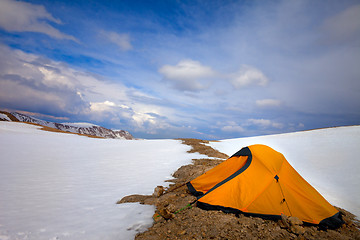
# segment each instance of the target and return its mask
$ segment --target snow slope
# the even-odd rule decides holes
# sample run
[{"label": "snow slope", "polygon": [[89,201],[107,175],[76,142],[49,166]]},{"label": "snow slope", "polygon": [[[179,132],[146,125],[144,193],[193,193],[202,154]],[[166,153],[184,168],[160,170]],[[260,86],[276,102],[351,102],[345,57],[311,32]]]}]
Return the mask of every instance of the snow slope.
[{"label": "snow slope", "polygon": [[186,153],[191,148],[175,140],[137,140],[122,141],[111,139],[95,139],[75,135],[42,131],[37,126],[14,122],[0,122],[0,239],[88,239],[133,239],[137,231],[142,231],[152,224],[153,206],[146,206],[138,204],[127,204],[115,205],[116,201],[129,194],[150,194],[157,185],[167,186],[164,180],[171,178],[171,173],[181,166],[190,163],[192,158],[197,158],[202,155]]},{"label": "snow slope", "polygon": [[332,204],[345,209],[355,214],[360,217],[360,136],[360,126],[351,126],[349,127],[341,127],[291,133],[256,137],[223,140],[219,142],[212,142],[211,146],[230,156],[242,148],[254,144],[265,144],[282,153],[291,165],[314,187]]},{"label": "snow slope", "polygon": [[[175,140],[140,140],[120,141],[112,139],[95,139],[74,135],[41,131],[36,126],[13,122],[0,122],[0,240],[23,239],[95,239],[133,239],[137,231],[142,231],[152,223],[153,207],[137,204],[126,204],[116,205],[115,202],[124,196],[131,194],[150,194],[157,185],[166,186],[164,180],[171,178],[171,173],[181,166],[190,163],[191,158],[200,158],[201,155],[185,153],[190,148]],[[254,144],[265,144],[284,154],[291,165],[331,203],[346,209],[360,216],[360,178],[358,173],[360,169],[360,126],[354,126],[258,137],[225,140],[211,143],[212,146],[227,154],[231,155],[243,147]]]}]

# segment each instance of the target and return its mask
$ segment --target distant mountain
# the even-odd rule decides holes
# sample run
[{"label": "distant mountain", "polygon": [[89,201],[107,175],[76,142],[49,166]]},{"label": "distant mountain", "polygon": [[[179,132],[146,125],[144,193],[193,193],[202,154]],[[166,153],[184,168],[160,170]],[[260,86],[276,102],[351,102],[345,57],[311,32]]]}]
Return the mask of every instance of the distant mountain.
[{"label": "distant mountain", "polygon": [[106,138],[121,139],[125,139],[130,140],[134,138],[130,133],[124,130],[113,130],[109,129],[89,123],[58,123],[46,121],[39,119],[23,114],[16,112],[9,113],[1,111],[0,114],[0,120],[5,121],[16,121],[23,122],[32,123],[56,129],[67,132],[82,134],[100,137]]}]

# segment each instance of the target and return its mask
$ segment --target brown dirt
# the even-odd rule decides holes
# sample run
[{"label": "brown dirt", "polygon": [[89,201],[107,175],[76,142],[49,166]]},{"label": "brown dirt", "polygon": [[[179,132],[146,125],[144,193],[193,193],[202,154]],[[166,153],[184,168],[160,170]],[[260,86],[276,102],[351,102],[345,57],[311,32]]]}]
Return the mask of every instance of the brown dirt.
[{"label": "brown dirt", "polygon": [[[196,203],[192,205],[197,199],[189,193],[185,184],[215,166],[222,162],[222,160],[200,159],[194,159],[192,164],[181,167],[173,174],[174,178],[169,186],[160,197],[153,196],[135,195],[128,196],[118,201],[118,203],[131,202],[139,202],[142,204],[151,204],[156,206],[156,212],[153,217],[154,221],[153,226],[143,233],[138,233],[135,239],[139,240],[148,239],[212,239],[360,239],[360,225],[353,214],[339,208],[342,213],[345,224],[337,230],[322,230],[315,226],[298,226],[304,234],[294,234],[290,229],[285,227],[280,221],[264,220],[260,218],[252,217],[248,217],[243,215],[227,214],[220,211],[206,211],[196,207]],[[211,147],[204,145],[207,141],[192,139],[182,139],[184,144],[193,146],[192,152],[199,150],[202,154],[206,153],[210,157],[220,156],[218,151],[212,150]]]},{"label": "brown dirt", "polygon": [[206,156],[211,157],[223,159],[227,159],[229,156],[214,149],[206,144],[209,144],[209,141],[205,140],[194,139],[188,138],[183,138],[185,139],[181,139],[183,144],[185,144],[190,146],[193,148],[189,151],[187,152],[192,153],[193,153],[197,152],[201,154],[208,155]]}]

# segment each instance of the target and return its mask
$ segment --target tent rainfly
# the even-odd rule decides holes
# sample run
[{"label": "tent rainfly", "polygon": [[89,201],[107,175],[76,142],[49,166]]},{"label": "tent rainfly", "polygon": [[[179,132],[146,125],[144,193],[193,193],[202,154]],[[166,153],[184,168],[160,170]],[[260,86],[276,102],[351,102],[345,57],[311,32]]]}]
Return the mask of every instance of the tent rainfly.
[{"label": "tent rainfly", "polygon": [[193,195],[197,196],[197,206],[203,209],[210,210],[220,210],[230,213],[242,213],[269,219],[280,219],[282,213],[288,216],[295,216],[304,222],[312,224],[317,224],[326,228],[338,228],[343,222],[340,212],[336,209],[319,193],[305,180],[298,174],[294,168],[290,165],[282,154],[265,145],[253,145],[248,147],[243,148],[228,159],[222,163],[193,180],[187,183],[187,187]]}]

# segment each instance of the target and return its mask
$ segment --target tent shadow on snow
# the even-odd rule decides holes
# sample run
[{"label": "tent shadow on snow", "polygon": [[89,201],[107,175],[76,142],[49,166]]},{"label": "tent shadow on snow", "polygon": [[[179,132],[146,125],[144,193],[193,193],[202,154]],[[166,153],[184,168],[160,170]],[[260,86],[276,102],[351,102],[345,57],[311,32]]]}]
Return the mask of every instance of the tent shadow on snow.
[{"label": "tent shadow on snow", "polygon": [[325,228],[336,228],[342,225],[344,222],[339,211],[336,209],[318,192],[304,179],[296,171],[288,162],[282,154],[265,145],[251,145],[251,146],[243,148],[225,161],[202,175],[187,183],[188,190],[199,199],[197,201],[197,206],[206,210],[221,210],[228,213],[242,213],[269,219],[280,219],[282,214],[289,216],[294,216],[307,223],[313,224],[317,224]]}]

